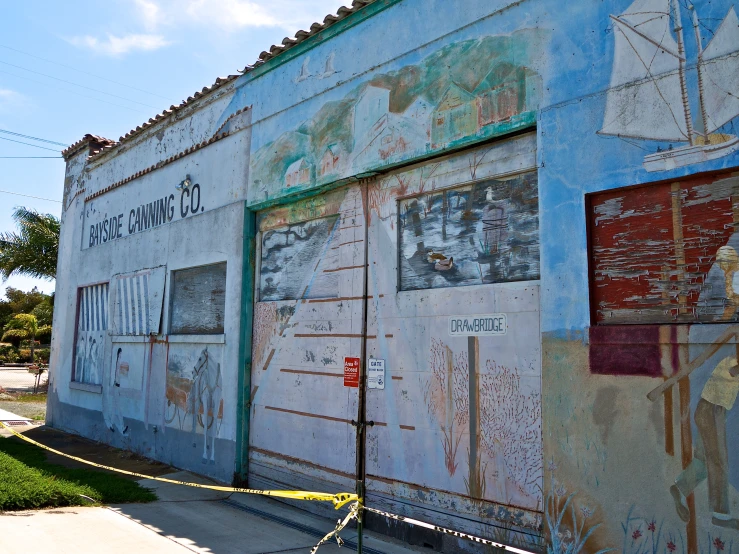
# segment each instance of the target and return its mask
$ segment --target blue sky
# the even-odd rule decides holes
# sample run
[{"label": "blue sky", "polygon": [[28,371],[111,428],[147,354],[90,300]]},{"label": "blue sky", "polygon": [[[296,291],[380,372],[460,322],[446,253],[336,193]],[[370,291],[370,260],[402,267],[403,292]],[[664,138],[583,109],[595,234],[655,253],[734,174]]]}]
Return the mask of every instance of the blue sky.
[{"label": "blue sky", "polygon": [[[214,82],[216,77],[231,74],[253,62],[263,50],[332,13],[342,4],[338,0],[113,0],[107,2],[40,0],[29,2],[3,2],[0,23],[0,130],[71,144],[88,132],[116,139],[164,109]],[[0,192],[0,231],[13,231],[12,211],[19,205],[60,216],[64,173],[64,160],[39,158],[10,159],[6,156],[55,156],[59,153],[6,140],[29,142],[50,149],[61,147],[0,132],[0,190],[51,199],[58,202],[29,198]],[[46,292],[53,292],[54,282],[15,276],[0,284],[0,298],[8,285],[26,290],[34,286]]]}]

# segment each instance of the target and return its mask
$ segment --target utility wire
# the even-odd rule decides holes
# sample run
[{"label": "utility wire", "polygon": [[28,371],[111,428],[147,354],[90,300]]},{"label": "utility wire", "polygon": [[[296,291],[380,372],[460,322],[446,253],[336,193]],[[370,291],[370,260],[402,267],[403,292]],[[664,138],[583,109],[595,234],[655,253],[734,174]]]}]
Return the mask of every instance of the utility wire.
[{"label": "utility wire", "polygon": [[45,58],[5,45],[0,44],[0,47],[20,53],[37,59],[63,67],[103,80],[134,90],[170,101],[170,99],[164,96],[120,82],[98,75],[55,61]]},{"label": "utility wire", "polygon": [[23,194],[15,192],[3,190],[0,190],[0,193],[4,193],[7,194],[20,196],[30,198],[42,200],[59,203],[63,203],[59,200],[57,200],[46,198]]},{"label": "utility wire", "polygon": [[78,84],[73,82],[46,74],[7,62],[0,60],[0,63],[6,65],[32,73],[37,74],[52,79],[96,92],[137,104],[155,109],[158,109],[158,107],[143,103],[97,89],[83,85]]},{"label": "utility wire", "polygon": [[0,159],[61,159],[64,157],[62,156],[0,156]]},{"label": "utility wire", "polygon": [[[85,95],[73,90],[57,87],[56,90],[67,92],[81,97],[90,99],[139,113],[146,113],[143,110],[110,102],[109,101]],[[44,86],[48,86],[48,83],[43,82],[6,71],[0,69],[0,73],[4,73],[12,76],[30,81]]]},{"label": "utility wire", "polygon": [[66,147],[68,144],[58,142],[40,138],[26,135],[6,130],[0,128],[0,133],[10,134],[11,135],[40,142],[48,143]]},{"label": "utility wire", "polygon": [[20,141],[4,137],[0,137],[0,140],[4,140],[17,143],[34,147],[46,150],[57,152],[59,152],[59,149],[53,149],[42,146],[37,145],[30,143]]}]

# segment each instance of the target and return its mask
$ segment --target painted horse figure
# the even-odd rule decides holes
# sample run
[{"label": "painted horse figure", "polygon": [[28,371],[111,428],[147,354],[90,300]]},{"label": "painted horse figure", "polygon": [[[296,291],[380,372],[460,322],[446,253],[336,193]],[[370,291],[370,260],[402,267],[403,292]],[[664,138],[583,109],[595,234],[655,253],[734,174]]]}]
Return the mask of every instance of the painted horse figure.
[{"label": "painted horse figure", "polygon": [[222,383],[220,363],[216,364],[214,370],[209,361],[209,353],[206,346],[201,353],[193,371],[194,385],[193,389],[196,394],[196,409],[198,424],[204,429],[204,438],[203,463],[215,464],[215,440],[217,436],[223,414]]}]

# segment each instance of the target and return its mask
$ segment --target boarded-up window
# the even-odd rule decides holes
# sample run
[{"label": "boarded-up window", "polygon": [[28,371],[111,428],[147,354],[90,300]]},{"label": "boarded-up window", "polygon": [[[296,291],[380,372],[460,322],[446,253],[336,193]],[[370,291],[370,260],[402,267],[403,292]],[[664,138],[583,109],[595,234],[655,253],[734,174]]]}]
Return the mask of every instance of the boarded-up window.
[{"label": "boarded-up window", "polygon": [[225,303],[226,291],[226,263],[211,265],[174,271],[172,275],[172,292],[170,324],[170,334],[224,334]]},{"label": "boarded-up window", "polygon": [[98,385],[102,384],[104,345],[104,340],[108,325],[108,297],[109,287],[107,283],[78,288],[78,304],[73,381],[88,384]]},{"label": "boarded-up window", "polygon": [[410,290],[484,284],[538,279],[540,269],[539,250],[538,191],[536,171],[505,178],[486,180],[458,187],[430,192],[399,202],[400,254],[400,276],[401,290]]},{"label": "boarded-up window", "polygon": [[593,321],[597,324],[623,324],[708,323],[738,321],[739,304],[739,235],[735,230],[739,219],[739,177],[725,174],[596,194],[590,197],[591,258]]},{"label": "boarded-up window", "polygon": [[111,279],[111,334],[132,336],[158,334],[159,330],[162,310],[165,279],[165,266],[149,269],[122,275],[117,275]]}]

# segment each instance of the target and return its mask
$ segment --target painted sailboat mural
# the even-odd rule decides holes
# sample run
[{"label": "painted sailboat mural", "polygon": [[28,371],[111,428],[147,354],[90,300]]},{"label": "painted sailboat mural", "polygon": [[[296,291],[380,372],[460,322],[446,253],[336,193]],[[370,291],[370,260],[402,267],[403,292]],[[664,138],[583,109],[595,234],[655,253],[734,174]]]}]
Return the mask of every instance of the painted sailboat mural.
[{"label": "painted sailboat mural", "polygon": [[621,15],[611,15],[615,37],[614,61],[602,128],[599,134],[672,143],[688,143],[675,147],[671,143],[668,149],[659,148],[643,158],[646,171],[662,171],[723,157],[739,149],[739,136],[715,132],[739,115],[739,58],[734,53],[739,40],[739,22],[734,6],[729,10],[706,47],[702,48],[701,25],[696,10],[691,7],[694,36],[697,43],[698,119],[694,125],[687,80],[687,60],[681,12],[678,0],[637,0]]}]

